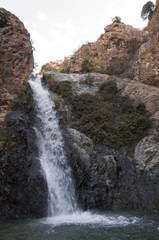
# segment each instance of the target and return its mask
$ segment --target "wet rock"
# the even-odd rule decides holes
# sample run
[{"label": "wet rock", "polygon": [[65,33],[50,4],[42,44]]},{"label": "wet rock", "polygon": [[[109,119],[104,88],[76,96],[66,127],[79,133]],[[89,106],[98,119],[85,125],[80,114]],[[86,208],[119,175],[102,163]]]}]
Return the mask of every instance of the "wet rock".
[{"label": "wet rock", "polygon": [[142,208],[145,209],[154,209],[159,210],[159,201],[158,203],[159,195],[159,188],[158,184],[159,180],[159,136],[157,135],[153,135],[146,137],[138,143],[138,144],[135,149],[134,155],[136,164],[137,176],[137,180],[138,182],[137,187],[138,195],[140,199],[140,203]]},{"label": "wet rock", "polygon": [[28,103],[24,103],[19,105],[17,100],[14,106],[14,110],[7,115],[6,120],[6,124],[7,128],[6,133],[6,139],[5,143],[3,147],[0,151],[0,221],[5,221],[13,219],[17,219],[34,218],[43,217],[47,215],[47,195],[48,197],[47,185],[41,167],[38,157],[38,149],[36,143],[36,135],[33,129],[33,124],[34,114],[32,102],[31,93],[28,86]]}]

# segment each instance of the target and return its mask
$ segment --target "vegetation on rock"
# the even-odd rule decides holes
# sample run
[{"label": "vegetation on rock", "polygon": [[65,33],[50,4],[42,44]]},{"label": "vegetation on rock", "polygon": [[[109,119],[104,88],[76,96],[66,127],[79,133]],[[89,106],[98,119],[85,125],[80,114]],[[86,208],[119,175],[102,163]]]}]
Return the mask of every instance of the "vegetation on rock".
[{"label": "vegetation on rock", "polygon": [[153,2],[149,1],[143,6],[141,13],[141,18],[144,20],[149,19],[150,20],[152,16],[153,12],[155,8],[155,6]]},{"label": "vegetation on rock", "polygon": [[96,71],[96,64],[93,62],[94,61],[89,58],[85,58],[82,63],[81,66],[81,72],[83,73],[87,73]]},{"label": "vegetation on rock", "polygon": [[115,82],[111,81],[101,84],[98,93],[95,95],[86,94],[76,95],[72,94],[72,87],[70,81],[63,81],[59,82],[54,80],[49,79],[45,80],[48,84],[50,89],[54,92],[62,96],[65,101],[71,108],[74,121],[71,122],[68,120],[67,124],[83,133],[90,138],[96,143],[108,144],[111,143],[120,146],[127,145],[131,145],[137,142],[146,135],[147,131],[150,126],[150,122],[148,114],[143,103],[138,103],[136,106],[129,96],[121,96],[121,94],[117,87]]}]

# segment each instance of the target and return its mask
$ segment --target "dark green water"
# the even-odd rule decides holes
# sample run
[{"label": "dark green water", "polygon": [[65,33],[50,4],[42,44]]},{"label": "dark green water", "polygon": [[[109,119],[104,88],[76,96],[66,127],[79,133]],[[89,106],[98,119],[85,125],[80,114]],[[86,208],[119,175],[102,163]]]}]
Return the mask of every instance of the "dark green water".
[{"label": "dark green water", "polygon": [[75,213],[70,216],[60,216],[52,218],[48,218],[44,219],[27,221],[23,222],[17,222],[5,224],[0,224],[0,240],[67,240],[81,240],[85,239],[92,240],[144,240],[159,240],[159,213],[141,213],[137,212],[113,213],[107,213],[99,215],[87,212],[85,213]]}]

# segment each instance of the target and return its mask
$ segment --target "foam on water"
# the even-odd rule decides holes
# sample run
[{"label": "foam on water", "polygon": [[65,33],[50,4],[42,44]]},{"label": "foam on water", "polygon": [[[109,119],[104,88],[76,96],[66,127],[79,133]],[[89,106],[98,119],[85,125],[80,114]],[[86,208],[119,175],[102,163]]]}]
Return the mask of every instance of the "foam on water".
[{"label": "foam on water", "polygon": [[70,215],[62,215],[54,217],[50,217],[43,220],[43,223],[52,225],[56,226],[63,225],[93,225],[112,226],[126,226],[130,224],[134,224],[140,221],[140,219],[136,217],[115,216],[109,215],[94,214],[89,211],[83,212],[79,212],[77,211]]}]

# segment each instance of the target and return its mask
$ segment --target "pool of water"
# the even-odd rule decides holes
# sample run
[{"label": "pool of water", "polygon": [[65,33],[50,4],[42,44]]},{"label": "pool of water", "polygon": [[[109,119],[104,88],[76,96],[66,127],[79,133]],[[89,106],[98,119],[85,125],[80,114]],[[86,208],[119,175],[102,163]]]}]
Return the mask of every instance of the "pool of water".
[{"label": "pool of water", "polygon": [[35,220],[30,220],[19,222],[15,222],[4,224],[0,224],[0,240],[82,240],[86,239],[91,240],[145,240],[159,240],[159,214],[157,213],[126,212],[109,212],[102,214],[93,213],[89,212],[76,212],[71,215],[66,215]]}]

